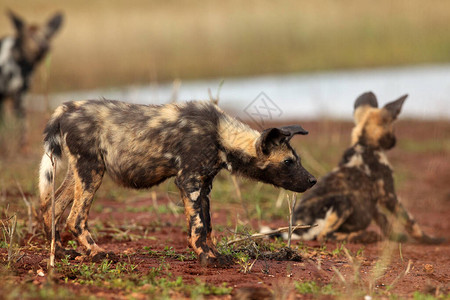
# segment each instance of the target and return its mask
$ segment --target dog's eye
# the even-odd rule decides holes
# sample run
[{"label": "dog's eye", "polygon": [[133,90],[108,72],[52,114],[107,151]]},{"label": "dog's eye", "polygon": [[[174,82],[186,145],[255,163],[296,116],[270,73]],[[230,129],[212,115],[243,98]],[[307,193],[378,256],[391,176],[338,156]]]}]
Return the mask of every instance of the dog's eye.
[{"label": "dog's eye", "polygon": [[294,160],[292,159],[287,159],[282,162],[287,166],[293,165],[294,164]]}]

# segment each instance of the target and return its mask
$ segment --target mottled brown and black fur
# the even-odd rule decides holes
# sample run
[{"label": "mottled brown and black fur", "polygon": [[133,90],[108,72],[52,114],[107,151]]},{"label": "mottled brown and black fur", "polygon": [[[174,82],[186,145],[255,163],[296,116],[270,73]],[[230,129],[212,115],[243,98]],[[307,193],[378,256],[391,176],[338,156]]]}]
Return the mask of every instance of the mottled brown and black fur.
[{"label": "mottled brown and black fur", "polygon": [[[397,100],[387,104],[382,108],[378,108],[377,100],[374,94],[369,92],[362,95],[356,100],[354,108],[355,126],[352,133],[352,146],[346,150],[338,167],[320,179],[316,186],[304,194],[296,208],[294,215],[296,223],[319,225],[306,231],[296,231],[300,238],[307,240],[314,239],[321,240],[328,239],[358,241],[366,241],[373,240],[376,235],[372,232],[366,232],[367,227],[373,220],[377,223],[385,237],[399,241],[413,240],[425,243],[439,243],[441,239],[430,237],[424,233],[398,200],[394,185],[393,172],[384,151],[394,148],[396,141],[392,126],[398,115],[407,96],[403,96]],[[404,227],[407,234],[393,232],[391,216],[395,217]]]},{"label": "mottled brown and black fur", "polygon": [[[300,159],[288,142],[296,134],[308,134],[305,130],[297,125],[268,129],[260,133],[226,114],[213,104],[201,102],[161,105],[139,105],[107,100],[68,102],[57,108],[44,130],[44,149],[40,171],[40,196],[44,222],[48,234],[50,226],[50,205],[51,183],[54,175],[50,158],[60,159],[64,152],[69,162],[66,178],[56,193],[56,220],[58,225],[57,240],[62,226],[61,217],[64,210],[72,203],[67,222],[68,228],[91,257],[104,254],[104,250],[97,246],[88,230],[88,214],[95,193],[100,185],[105,171],[116,182],[124,186],[134,188],[149,188],[173,176],[184,203],[189,235],[189,244],[203,262],[214,263],[219,256],[211,237],[210,201],[209,196],[215,175],[224,167],[232,172],[301,193],[316,183],[316,179],[302,167]],[[63,254],[60,242],[57,246]]]}]

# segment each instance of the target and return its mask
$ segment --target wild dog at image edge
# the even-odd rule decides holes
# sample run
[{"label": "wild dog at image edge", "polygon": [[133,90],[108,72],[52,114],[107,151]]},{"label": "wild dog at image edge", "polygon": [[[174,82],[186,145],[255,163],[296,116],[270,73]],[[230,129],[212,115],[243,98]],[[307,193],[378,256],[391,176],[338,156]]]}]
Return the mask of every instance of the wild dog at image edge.
[{"label": "wild dog at image edge", "polygon": [[33,24],[28,25],[21,17],[9,10],[7,14],[13,25],[15,30],[15,35],[4,37],[0,40],[0,126],[3,121],[4,113],[3,109],[4,103],[7,99],[13,100],[13,109],[18,120],[23,122],[25,115],[25,110],[23,106],[23,97],[29,88],[31,77],[35,68],[48,52],[50,48],[50,42],[63,23],[63,17],[61,13],[56,13],[50,18],[46,24],[39,26]]},{"label": "wild dog at image edge", "polygon": [[[326,239],[368,242],[379,240],[379,236],[374,232],[365,231],[373,219],[376,223],[385,237],[397,241],[406,241],[411,240],[423,243],[441,243],[443,239],[428,236],[408,213],[398,199],[394,187],[393,171],[384,152],[394,147],[396,143],[396,138],[393,131],[393,124],[400,112],[407,95],[387,104],[383,108],[379,108],[376,96],[369,91],[356,99],[354,106],[354,114],[355,126],[352,132],[352,146],[345,151],[339,166],[319,180],[317,184],[302,196],[294,213],[295,224],[315,224],[319,225],[308,230],[298,230],[294,232],[302,239],[307,240],[316,239],[321,241]],[[404,228],[407,234],[394,232],[390,217],[394,217]]]},{"label": "wild dog at image edge", "polygon": [[154,105],[139,105],[109,100],[89,101],[67,102],[56,109],[44,131],[44,152],[40,168],[40,189],[41,209],[46,232],[50,236],[51,214],[50,207],[53,175],[52,159],[58,162],[65,153],[68,161],[68,169],[65,179],[56,192],[56,224],[57,254],[63,258],[65,254],[80,255],[63,249],[60,239],[60,232],[64,227],[61,217],[67,207],[72,204],[67,220],[67,227],[93,260],[106,256],[105,251],[96,244],[88,230],[88,215],[95,193],[99,187],[105,172],[116,182],[124,186],[139,189],[154,186],[173,176],[184,203],[188,232],[188,243],[199,257],[202,264],[213,265],[226,262],[226,258],[219,255],[213,242],[210,212],[210,194],[214,177],[222,169],[296,192],[303,192],[315,184],[317,180],[303,168],[299,157],[289,143],[293,136],[299,134],[304,135],[309,133],[298,125],[266,129],[261,133],[231,117],[212,103],[188,102],[180,104]]}]

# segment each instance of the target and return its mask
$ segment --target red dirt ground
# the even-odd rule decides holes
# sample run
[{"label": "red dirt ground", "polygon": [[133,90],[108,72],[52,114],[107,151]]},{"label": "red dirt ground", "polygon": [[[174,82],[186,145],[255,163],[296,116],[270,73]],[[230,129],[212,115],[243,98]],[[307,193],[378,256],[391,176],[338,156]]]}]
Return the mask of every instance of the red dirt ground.
[{"label": "red dirt ground", "polygon": [[[239,290],[245,287],[267,288],[278,298],[292,299],[300,297],[312,298],[294,292],[294,282],[313,280],[322,284],[332,283],[335,289],[343,293],[360,290],[367,291],[375,265],[382,256],[390,258],[385,274],[375,281],[374,293],[382,297],[388,297],[392,294],[410,298],[415,291],[436,295],[449,294],[450,269],[450,160],[448,151],[416,152],[402,153],[395,148],[389,155],[390,160],[394,167],[399,164],[411,174],[405,181],[398,193],[406,207],[426,232],[432,235],[444,237],[448,240],[442,245],[398,244],[381,242],[367,245],[357,244],[344,245],[353,255],[362,250],[355,260],[360,264],[361,287],[352,287],[355,269],[342,250],[333,255],[332,251],[341,245],[334,243],[303,242],[303,246],[308,246],[308,252],[301,252],[303,257],[302,261],[257,261],[249,274],[244,274],[237,263],[229,268],[202,268],[196,260],[191,258],[187,249],[186,232],[183,214],[175,215],[168,213],[158,215],[154,212],[126,212],[126,203],[97,198],[95,206],[100,204],[105,208],[101,213],[92,208],[90,219],[91,227],[102,224],[97,230],[99,246],[118,254],[128,254],[117,260],[138,265],[135,272],[146,273],[152,267],[158,267],[162,260],[160,255],[152,255],[142,248],[146,246],[161,254],[168,245],[178,254],[187,255],[187,259],[183,261],[165,255],[165,262],[170,264],[170,272],[175,276],[182,276],[185,283],[195,284],[197,279],[213,285],[220,285],[224,282],[234,289],[231,295],[214,297],[228,299],[239,294]],[[44,284],[46,277],[38,277],[36,271],[41,268],[47,273],[48,246],[44,250],[23,245],[24,257],[15,265],[17,280],[34,280],[37,285]],[[402,122],[397,131],[402,138],[422,138],[450,139],[450,126],[448,122],[434,123],[424,123],[418,127],[416,123]],[[104,287],[84,286],[67,284],[77,294],[91,294],[112,299],[123,298],[129,295],[124,291]],[[115,227],[135,225],[135,229],[128,232],[142,235],[145,228],[152,239],[129,239],[119,240],[111,238],[114,231],[107,223],[113,223]],[[240,208],[214,210],[214,199],[212,205],[212,218],[214,226],[221,225],[226,226],[228,214],[235,217]],[[133,202],[133,208],[152,206],[152,199],[141,198]],[[393,288],[387,292],[386,287],[404,273],[409,261],[411,261],[410,272],[399,279]],[[273,227],[286,226],[285,220],[274,220],[265,223]],[[6,249],[0,249],[0,259],[4,261],[7,256]],[[168,200],[160,197],[157,204],[166,204]],[[392,246],[392,251],[385,256],[381,253]],[[63,240],[71,240],[71,236],[65,233]],[[345,279],[346,284],[339,278],[338,271]],[[312,124],[307,128],[319,128],[317,124]],[[215,235],[232,235],[225,231]],[[42,237],[37,237],[32,240],[43,241]],[[348,131],[346,124],[341,130]]]}]

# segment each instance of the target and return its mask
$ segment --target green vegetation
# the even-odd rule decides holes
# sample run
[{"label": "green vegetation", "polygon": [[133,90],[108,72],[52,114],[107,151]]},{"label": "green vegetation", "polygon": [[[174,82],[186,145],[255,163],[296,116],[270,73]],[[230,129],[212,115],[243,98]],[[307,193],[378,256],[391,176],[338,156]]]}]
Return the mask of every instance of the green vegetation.
[{"label": "green vegetation", "polygon": [[3,294],[3,299],[75,299],[92,299],[97,296],[91,296],[81,290],[81,294],[75,296],[71,291],[71,286],[78,285],[96,286],[116,291],[121,295],[135,295],[131,297],[150,297],[154,299],[166,299],[179,296],[190,297],[196,299],[204,295],[228,295],[232,290],[226,283],[216,286],[208,284],[197,279],[194,284],[188,284],[184,282],[182,277],[174,277],[170,271],[170,265],[164,262],[157,266],[149,269],[145,275],[133,272],[139,266],[125,263],[120,263],[113,264],[110,260],[105,260],[100,263],[81,264],[69,262],[67,259],[62,259],[56,266],[56,272],[62,276],[63,283],[53,283],[50,281],[40,288],[30,283],[23,283],[8,285],[4,285]]},{"label": "green vegetation", "polygon": [[[27,19],[41,22],[55,10],[63,10],[66,18],[62,30],[55,39],[50,67],[42,67],[36,88],[38,92],[97,88],[101,86],[112,87],[120,85],[193,78],[241,76],[256,74],[299,72],[330,69],[354,68],[425,63],[450,62],[450,36],[448,32],[448,21],[450,17],[450,3],[446,1],[434,1],[432,5],[419,0],[403,1],[381,0],[374,6],[372,2],[354,0],[342,2],[328,0],[312,1],[236,1],[153,1],[139,0],[130,5],[128,1],[120,0],[103,1],[5,0],[0,5],[0,11],[4,12],[6,8],[12,8]],[[0,19],[0,35],[13,32],[6,17]],[[45,75],[50,68],[50,76]]]},{"label": "green vegetation", "polygon": [[337,293],[338,292],[334,291],[332,285],[330,284],[325,285],[321,286],[315,282],[313,281],[307,281],[305,282],[295,282],[295,289],[301,294],[311,294],[315,296],[326,295],[336,295]]}]

